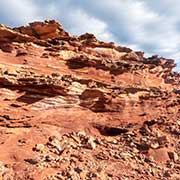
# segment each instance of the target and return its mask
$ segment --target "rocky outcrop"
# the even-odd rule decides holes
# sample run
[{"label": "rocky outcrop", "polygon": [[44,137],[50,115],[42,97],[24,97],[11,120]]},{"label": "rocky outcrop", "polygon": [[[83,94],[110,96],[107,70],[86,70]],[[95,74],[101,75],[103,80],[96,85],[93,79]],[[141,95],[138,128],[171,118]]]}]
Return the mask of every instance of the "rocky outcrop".
[{"label": "rocky outcrop", "polygon": [[67,33],[58,22],[51,20],[43,22],[34,22],[24,27],[10,28],[0,24],[0,135],[0,179],[45,179],[94,179],[98,180],[113,179],[179,179],[179,147],[177,143],[179,139],[180,103],[180,74],[172,70],[175,65],[173,60],[155,56],[145,58],[143,52],[136,52],[126,47],[117,46],[113,43],[99,41],[93,34],[87,33],[80,36],[73,36]]},{"label": "rocky outcrop", "polygon": [[69,34],[63,30],[60,24],[54,20],[47,20],[44,22],[34,22],[29,24],[29,26],[24,26],[16,28],[14,28],[14,30],[22,34],[27,34],[25,35],[33,36],[39,39],[45,40],[49,39],[65,37],[65,36],[69,36]]}]

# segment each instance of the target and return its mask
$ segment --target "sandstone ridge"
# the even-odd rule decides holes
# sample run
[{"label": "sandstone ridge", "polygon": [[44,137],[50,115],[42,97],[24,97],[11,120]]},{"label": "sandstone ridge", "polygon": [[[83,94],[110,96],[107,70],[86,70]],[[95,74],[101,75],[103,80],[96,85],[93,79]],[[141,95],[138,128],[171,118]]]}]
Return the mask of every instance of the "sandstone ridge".
[{"label": "sandstone ridge", "polygon": [[93,34],[87,33],[80,36],[71,35],[62,28],[61,24],[54,20],[47,20],[43,22],[33,22],[26,26],[11,28],[1,24],[0,29],[0,129],[1,136],[0,141],[0,179],[32,179],[36,180],[77,179],[111,180],[142,179],[179,179],[180,169],[179,153],[180,148],[178,144],[180,132],[180,74],[172,70],[176,65],[172,59],[168,59],[155,55],[146,59],[143,52],[138,52],[126,47],[118,46],[112,42],[101,42]]}]

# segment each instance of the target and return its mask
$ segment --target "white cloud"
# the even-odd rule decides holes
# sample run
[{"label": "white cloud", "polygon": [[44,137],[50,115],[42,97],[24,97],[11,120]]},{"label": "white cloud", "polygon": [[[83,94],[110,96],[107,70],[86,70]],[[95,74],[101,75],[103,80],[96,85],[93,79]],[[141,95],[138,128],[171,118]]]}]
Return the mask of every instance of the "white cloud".
[{"label": "white cloud", "polygon": [[[72,3],[72,0],[68,0],[66,1],[60,0],[58,1],[54,0],[56,1],[51,1],[48,6],[41,7],[40,11],[45,11],[46,13],[42,13],[43,17],[45,17],[47,13],[50,18],[54,18],[59,20],[62,24],[70,33],[78,35],[82,34],[87,32],[92,33],[98,37],[100,39],[106,41],[115,41],[112,34],[108,31],[106,22],[97,18],[94,16],[87,13],[85,8],[80,7]],[[38,1],[42,2],[42,0]]]},{"label": "white cloud", "polygon": [[88,32],[92,33],[100,39],[106,41],[114,40],[113,39],[112,34],[107,31],[107,24],[104,22],[94,17],[88,15],[84,12],[81,10],[76,10],[74,15],[74,11],[68,15],[70,19],[73,19],[73,23],[71,23],[75,26],[70,26],[72,27],[68,30],[73,34],[77,34],[79,35]]},{"label": "white cloud", "polygon": [[37,14],[38,7],[30,0],[31,1],[25,0],[21,1],[17,0],[1,0],[0,3],[0,11],[1,16],[3,16],[6,21],[11,25],[20,25],[36,19],[42,19]]}]

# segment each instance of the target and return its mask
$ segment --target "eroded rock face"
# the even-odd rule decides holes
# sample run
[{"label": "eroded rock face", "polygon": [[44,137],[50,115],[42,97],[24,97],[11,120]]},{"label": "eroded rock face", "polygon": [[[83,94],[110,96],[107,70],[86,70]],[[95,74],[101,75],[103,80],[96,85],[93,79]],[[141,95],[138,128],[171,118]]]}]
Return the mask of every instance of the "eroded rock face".
[{"label": "eroded rock face", "polygon": [[164,179],[179,179],[179,147],[178,143],[180,132],[180,92],[180,74],[171,70],[175,65],[173,60],[154,56],[145,59],[143,52],[137,52],[125,47],[117,46],[113,43],[100,42],[93,34],[87,33],[78,37],[67,34],[59,23],[53,20],[42,22],[35,22],[28,25],[12,29],[0,24],[0,131],[1,135],[0,140],[0,179],[56,179],[120,179]]},{"label": "eroded rock face", "polygon": [[14,30],[19,32],[23,34],[26,34],[30,36],[35,36],[36,38],[44,40],[56,38],[67,36],[69,36],[67,32],[64,31],[59,23],[54,20],[47,20],[44,22],[34,22],[29,24],[29,26],[24,26],[16,28],[14,28]]}]

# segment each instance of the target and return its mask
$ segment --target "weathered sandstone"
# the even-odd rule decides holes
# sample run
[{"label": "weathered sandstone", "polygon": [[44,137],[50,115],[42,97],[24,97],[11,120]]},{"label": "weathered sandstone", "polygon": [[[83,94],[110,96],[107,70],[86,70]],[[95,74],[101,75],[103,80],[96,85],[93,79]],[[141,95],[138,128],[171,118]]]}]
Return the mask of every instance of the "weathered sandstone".
[{"label": "weathered sandstone", "polygon": [[56,179],[94,179],[98,180],[113,179],[180,179],[179,174],[179,162],[180,109],[180,74],[172,70],[175,65],[174,61],[157,56],[146,58],[143,52],[137,52],[125,47],[118,46],[113,43],[101,42],[94,35],[89,33],[79,36],[73,36],[66,32],[59,23],[53,20],[42,22],[34,22],[24,27],[10,28],[0,24],[0,135],[0,179],[33,179],[37,180]]}]

